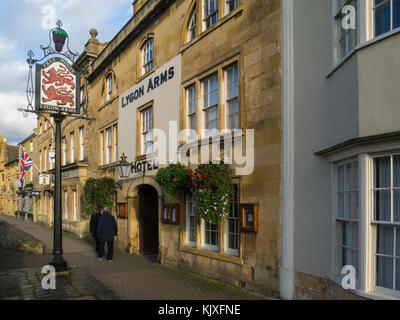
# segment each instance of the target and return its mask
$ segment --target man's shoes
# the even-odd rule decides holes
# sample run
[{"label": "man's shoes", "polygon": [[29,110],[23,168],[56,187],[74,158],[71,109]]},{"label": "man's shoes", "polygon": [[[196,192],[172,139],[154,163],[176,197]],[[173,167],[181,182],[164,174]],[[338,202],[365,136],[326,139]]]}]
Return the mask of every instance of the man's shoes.
[{"label": "man's shoes", "polygon": [[107,261],[111,263],[112,261],[113,260],[109,260]]},{"label": "man's shoes", "polygon": [[102,261],[105,259],[103,258],[98,257],[97,260]]}]

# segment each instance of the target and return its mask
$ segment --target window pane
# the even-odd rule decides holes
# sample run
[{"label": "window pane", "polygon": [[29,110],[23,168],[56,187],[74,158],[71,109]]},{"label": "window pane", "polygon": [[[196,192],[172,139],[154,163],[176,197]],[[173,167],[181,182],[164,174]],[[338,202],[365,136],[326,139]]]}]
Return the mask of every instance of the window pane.
[{"label": "window pane", "polygon": [[351,223],[351,237],[352,241],[351,248],[355,250],[358,250],[358,224],[356,223]]},{"label": "window pane", "polygon": [[378,255],[377,260],[377,272],[376,276],[377,280],[377,285],[385,288],[393,289],[393,260],[392,258],[380,257]]},{"label": "window pane", "polygon": [[352,162],[352,174],[351,189],[353,190],[357,190],[358,188],[358,162]]},{"label": "window pane", "polygon": [[339,244],[343,246],[347,246],[349,245],[348,240],[348,232],[347,223],[345,222],[340,222],[339,225]]},{"label": "window pane", "polygon": [[400,187],[400,155],[395,155],[397,156],[393,156],[393,187]]},{"label": "window pane", "polygon": [[378,232],[377,241],[377,252],[378,254],[394,256],[394,227],[390,226],[382,225],[378,225],[377,228],[377,234]]},{"label": "window pane", "polygon": [[390,188],[390,157],[384,157],[382,158],[376,158],[374,162],[374,187],[377,188]]},{"label": "window pane", "polygon": [[343,191],[344,189],[344,166],[339,166],[338,169],[338,182],[337,180],[338,187],[338,191]]},{"label": "window pane", "polygon": [[[386,32],[390,31],[391,28],[390,23],[391,19],[390,14],[390,0],[385,3],[375,8],[375,20],[374,18],[375,26],[375,36],[378,36]],[[375,0],[375,6],[380,4],[384,2],[384,0]]]},{"label": "window pane", "polygon": [[344,195],[345,203],[345,218],[347,219],[351,219],[352,217],[352,194],[350,192],[346,192]]},{"label": "window pane", "polygon": [[[400,226],[396,227],[396,256],[399,257],[400,257]],[[399,266],[400,268],[400,265]]]},{"label": "window pane", "polygon": [[393,0],[393,29],[400,27],[400,0]]},{"label": "window pane", "polygon": [[374,194],[374,217],[376,221],[391,221],[391,213],[390,194],[390,190],[385,190],[383,191],[375,191]]},{"label": "window pane", "polygon": [[395,222],[400,222],[400,190],[396,190],[398,189],[394,190],[393,191],[393,218]]},{"label": "window pane", "polygon": [[359,205],[358,198],[358,192],[352,192],[352,199],[351,214],[351,218],[357,220],[358,218]]},{"label": "window pane", "polygon": [[344,218],[344,193],[340,192],[338,194],[338,217],[340,218]]},{"label": "window pane", "polygon": [[400,259],[396,259],[396,273],[395,278],[396,276],[395,281],[396,279],[395,286],[395,290],[400,291]]}]

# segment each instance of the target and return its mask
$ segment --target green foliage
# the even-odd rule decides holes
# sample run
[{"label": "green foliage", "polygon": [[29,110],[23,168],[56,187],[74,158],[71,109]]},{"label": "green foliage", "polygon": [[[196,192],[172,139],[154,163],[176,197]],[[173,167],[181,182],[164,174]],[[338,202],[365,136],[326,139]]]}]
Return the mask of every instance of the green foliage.
[{"label": "green foliage", "polygon": [[221,161],[220,164],[205,164],[199,165],[195,172],[191,171],[192,189],[195,202],[200,216],[211,223],[216,223],[224,219],[228,216],[230,211],[231,201],[234,195],[234,191],[231,182],[231,171],[228,165]]},{"label": "green foliage", "polygon": [[165,195],[168,202],[173,202],[174,196],[179,190],[190,189],[190,175],[189,170],[180,164],[175,165],[170,165],[164,168],[159,169],[156,176],[156,179],[159,185],[163,186],[165,190]]},{"label": "green foliage", "polygon": [[67,37],[67,33],[63,30],[61,29],[57,29],[53,31],[54,34],[59,35],[60,35],[65,38]]},{"label": "green foliage", "polygon": [[93,212],[97,212],[101,211],[104,207],[112,208],[114,205],[116,188],[114,179],[106,177],[97,179],[95,178],[90,178],[85,182],[84,191],[84,202],[85,210],[89,215]]}]

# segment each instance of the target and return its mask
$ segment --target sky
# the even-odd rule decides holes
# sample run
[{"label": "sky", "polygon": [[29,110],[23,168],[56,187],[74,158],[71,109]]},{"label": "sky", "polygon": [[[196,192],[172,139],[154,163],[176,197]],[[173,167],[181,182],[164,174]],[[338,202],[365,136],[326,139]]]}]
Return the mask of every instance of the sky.
[{"label": "sky", "polygon": [[18,108],[27,108],[26,90],[29,68],[26,62],[28,50],[33,50],[35,58],[39,59],[44,55],[39,45],[49,46],[49,30],[55,27],[56,21],[61,20],[63,24],[63,28],[68,34],[70,38],[69,46],[72,52],[81,53],[90,36],[88,31],[92,28],[97,29],[98,33],[97,39],[101,42],[110,41],[123,26],[128,22],[132,15],[132,0],[0,0],[0,131],[10,144],[16,145],[33,133],[33,130],[36,126],[36,114],[29,114],[28,118],[24,118],[21,112],[17,111]]}]

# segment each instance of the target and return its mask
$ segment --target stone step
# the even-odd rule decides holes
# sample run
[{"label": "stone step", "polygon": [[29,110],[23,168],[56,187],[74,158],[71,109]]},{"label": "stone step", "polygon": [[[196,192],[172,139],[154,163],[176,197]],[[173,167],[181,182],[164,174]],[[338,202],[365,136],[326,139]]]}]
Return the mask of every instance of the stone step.
[{"label": "stone step", "polygon": [[0,246],[6,249],[11,249],[18,250],[35,254],[44,254],[44,246],[42,242],[22,230],[15,227],[4,221],[0,221]]}]

